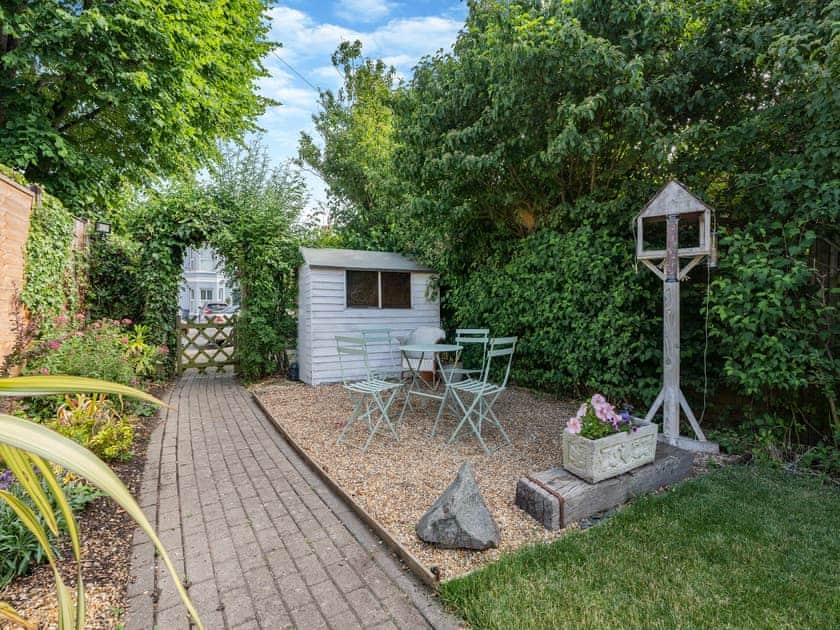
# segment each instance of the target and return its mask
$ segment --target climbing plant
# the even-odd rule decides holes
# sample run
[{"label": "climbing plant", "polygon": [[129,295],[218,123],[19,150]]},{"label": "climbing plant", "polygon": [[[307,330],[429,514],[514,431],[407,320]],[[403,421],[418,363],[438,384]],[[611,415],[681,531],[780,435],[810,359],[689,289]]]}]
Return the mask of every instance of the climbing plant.
[{"label": "climbing plant", "polygon": [[[305,202],[305,191],[302,181],[285,168],[271,168],[265,149],[259,143],[248,147],[224,148],[222,158],[209,170],[209,179],[180,181],[137,200],[125,213],[125,234],[105,247],[94,259],[92,294],[98,304],[110,304],[111,316],[127,316],[148,326],[154,341],[174,349],[179,287],[183,272],[183,258],[186,247],[211,246],[224,258],[226,272],[238,282],[241,292],[241,313],[238,319],[235,352],[242,375],[249,380],[274,372],[283,365],[283,351],[295,336],[295,317],[297,248],[303,229],[296,224]],[[121,310],[116,314],[112,306],[116,303]]]},{"label": "climbing plant", "polygon": [[[19,298],[33,324],[55,317],[63,310],[73,313],[81,308],[86,284],[87,253],[83,251],[74,250],[72,245],[74,222],[73,216],[58,199],[42,191],[39,202],[34,205],[30,217],[30,225],[24,255],[24,279]],[[27,185],[27,181],[17,172],[0,165],[0,172],[22,185]]]},{"label": "climbing plant", "polygon": [[239,320],[235,350],[243,376],[249,379],[273,372],[284,364],[284,350],[296,337],[296,271],[299,255],[297,250],[303,230],[296,224],[305,203],[305,189],[301,179],[284,168],[272,168],[265,150],[259,144],[245,149],[230,149],[212,172],[210,183],[203,190],[220,223],[216,231],[207,238],[224,258],[231,274],[237,279],[241,290],[242,311]]}]

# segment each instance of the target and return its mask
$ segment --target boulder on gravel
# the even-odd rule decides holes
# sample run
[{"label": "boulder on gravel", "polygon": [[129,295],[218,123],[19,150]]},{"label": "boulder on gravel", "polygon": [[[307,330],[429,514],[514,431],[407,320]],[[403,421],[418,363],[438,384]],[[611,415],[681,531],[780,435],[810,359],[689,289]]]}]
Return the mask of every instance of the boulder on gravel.
[{"label": "boulder on gravel", "polygon": [[455,479],[420,520],[416,526],[416,533],[420,539],[443,548],[460,548],[480,550],[498,546],[500,538],[499,529],[483,500],[475,480],[471,463],[466,461],[462,466]]}]

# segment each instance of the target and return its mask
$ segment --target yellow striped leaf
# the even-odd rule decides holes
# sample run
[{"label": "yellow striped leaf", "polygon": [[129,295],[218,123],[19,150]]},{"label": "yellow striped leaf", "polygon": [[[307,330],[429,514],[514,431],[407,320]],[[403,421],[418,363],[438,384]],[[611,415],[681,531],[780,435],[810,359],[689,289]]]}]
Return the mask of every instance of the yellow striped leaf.
[{"label": "yellow striped leaf", "polygon": [[37,630],[36,625],[28,621],[17,613],[8,603],[0,601],[0,619],[5,618],[15,624],[22,627],[25,630]]},{"label": "yellow striped leaf", "polygon": [[111,469],[94,455],[73,441],[39,424],[4,414],[0,414],[0,442],[33,453],[59,465],[83,477],[107,494],[123,508],[137,523],[154,543],[175,584],[180,596],[199,629],[204,629],[199,617],[187,594],[171,560],[141,509],[128,490]]},{"label": "yellow striped leaf", "polygon": [[144,400],[160,405],[165,406],[163,402],[151,395],[138,389],[92,378],[60,375],[51,375],[47,376],[26,376],[0,379],[0,396],[32,396],[71,393],[102,393],[126,396]]}]

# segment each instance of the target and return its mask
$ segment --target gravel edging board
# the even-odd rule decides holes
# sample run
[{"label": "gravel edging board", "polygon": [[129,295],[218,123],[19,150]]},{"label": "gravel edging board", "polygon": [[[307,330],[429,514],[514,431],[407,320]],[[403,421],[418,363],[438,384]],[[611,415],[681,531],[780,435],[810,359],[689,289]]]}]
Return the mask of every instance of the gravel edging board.
[{"label": "gravel edging board", "polygon": [[262,403],[257,395],[252,392],[251,395],[256,404],[283,437],[306,463],[322,480],[328,487],[340,497],[379,538],[385,542],[388,546],[423,583],[437,592],[439,583],[435,576],[407,549],[400,543],[370,514],[347,493],[341,487],[324,469],[292,436]]}]

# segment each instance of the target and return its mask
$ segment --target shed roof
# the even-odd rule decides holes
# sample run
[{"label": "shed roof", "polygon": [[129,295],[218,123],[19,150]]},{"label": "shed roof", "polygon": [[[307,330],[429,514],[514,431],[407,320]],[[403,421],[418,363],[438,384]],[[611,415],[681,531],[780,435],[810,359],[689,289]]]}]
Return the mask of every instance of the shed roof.
[{"label": "shed roof", "polygon": [[300,251],[306,264],[312,267],[324,267],[368,270],[391,271],[407,271],[432,272],[433,270],[397,253],[329,248],[312,248],[300,247]]}]

